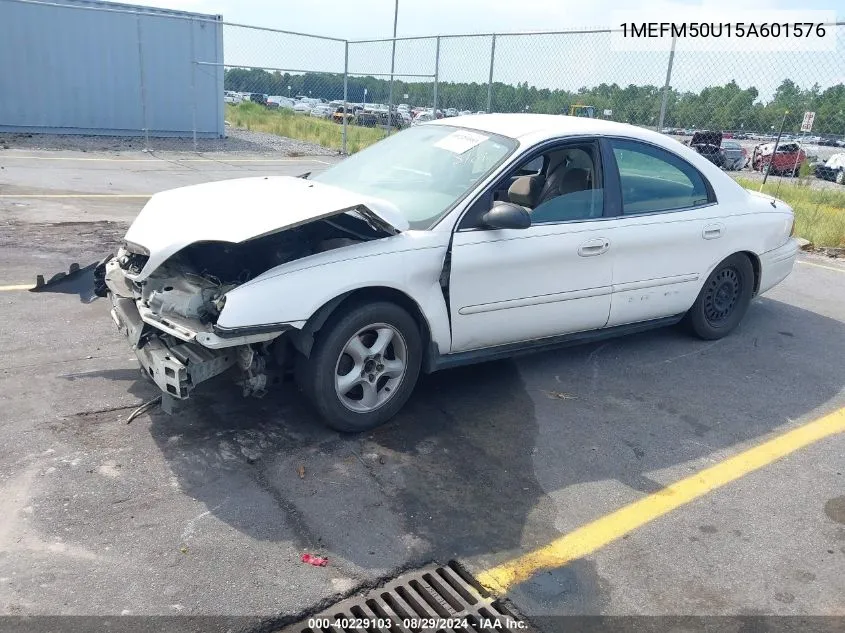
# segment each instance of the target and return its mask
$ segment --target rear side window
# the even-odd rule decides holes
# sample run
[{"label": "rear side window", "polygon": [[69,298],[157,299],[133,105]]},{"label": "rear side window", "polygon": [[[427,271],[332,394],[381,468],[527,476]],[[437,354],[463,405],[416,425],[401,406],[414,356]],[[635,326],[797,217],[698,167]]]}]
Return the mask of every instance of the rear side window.
[{"label": "rear side window", "polygon": [[632,215],[686,209],[710,203],[715,201],[703,177],[693,166],[670,152],[654,146],[635,141],[612,139],[611,144],[619,173],[622,192],[623,215]]}]

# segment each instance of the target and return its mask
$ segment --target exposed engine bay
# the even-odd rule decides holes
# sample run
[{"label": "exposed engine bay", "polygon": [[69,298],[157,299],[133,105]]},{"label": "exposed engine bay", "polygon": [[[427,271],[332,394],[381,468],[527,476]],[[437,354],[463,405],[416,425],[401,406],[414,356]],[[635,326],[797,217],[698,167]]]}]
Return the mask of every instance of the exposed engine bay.
[{"label": "exposed engine bay", "polygon": [[288,341],[277,333],[223,341],[214,331],[214,325],[224,306],[226,292],[277,266],[318,253],[384,237],[389,234],[356,214],[345,213],[239,243],[221,242],[198,242],[183,248],[141,281],[130,279],[139,274],[149,258],[129,244],[114,257],[106,258],[95,271],[95,291],[102,296],[109,295],[113,304],[112,317],[133,345],[144,373],[166,393],[177,399],[187,398],[195,385],[238,365],[244,395],[263,396],[267,381],[266,369],[269,364],[283,365]]},{"label": "exposed engine bay", "polygon": [[[159,315],[174,315],[197,320],[204,324],[215,322],[223,304],[221,298],[231,289],[279,265],[318,253],[382,237],[386,234],[353,215],[345,214],[239,243],[215,242],[200,242],[188,246],[169,259],[144,281],[136,284],[137,294],[146,306]],[[142,254],[124,252],[119,255],[118,264],[127,273],[137,275],[148,259]]]}]

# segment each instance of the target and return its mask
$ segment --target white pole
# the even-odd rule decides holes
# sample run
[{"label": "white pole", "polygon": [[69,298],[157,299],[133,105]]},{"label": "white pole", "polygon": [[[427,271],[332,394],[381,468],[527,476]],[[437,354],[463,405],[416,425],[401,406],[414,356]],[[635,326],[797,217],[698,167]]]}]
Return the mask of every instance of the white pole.
[{"label": "white pole", "polygon": [[395,0],[394,20],[393,31],[391,66],[391,72],[389,86],[387,125],[387,135],[390,134],[392,127],[392,115],[393,93],[393,88],[395,64],[396,40],[397,35],[398,9],[399,0]]}]

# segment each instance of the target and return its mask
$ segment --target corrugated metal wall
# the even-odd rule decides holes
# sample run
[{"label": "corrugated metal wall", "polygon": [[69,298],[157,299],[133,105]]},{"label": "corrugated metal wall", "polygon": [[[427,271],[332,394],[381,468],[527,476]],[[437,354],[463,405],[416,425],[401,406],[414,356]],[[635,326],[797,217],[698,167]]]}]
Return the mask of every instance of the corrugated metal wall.
[{"label": "corrugated metal wall", "polygon": [[[25,0],[0,0],[0,131],[16,131],[124,135],[173,136],[192,136],[195,128],[198,137],[221,137],[224,133],[223,106],[223,42],[221,17],[86,0],[51,0],[42,3]],[[218,63],[222,65],[195,65],[194,61]]]}]

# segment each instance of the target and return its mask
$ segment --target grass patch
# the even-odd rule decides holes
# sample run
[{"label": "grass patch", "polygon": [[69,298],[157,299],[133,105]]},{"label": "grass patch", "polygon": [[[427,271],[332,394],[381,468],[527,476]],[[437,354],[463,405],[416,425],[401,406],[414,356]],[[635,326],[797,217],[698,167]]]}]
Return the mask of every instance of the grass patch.
[{"label": "grass patch", "polygon": [[[339,150],[342,148],[342,126],[332,121],[294,113],[289,110],[270,110],[256,103],[247,102],[236,105],[226,104],[226,119],[235,127],[314,143],[327,148]],[[347,152],[352,154],[384,138],[384,131],[380,129],[347,125]]]},{"label": "grass patch", "polygon": [[[845,188],[835,189],[815,189],[810,187],[808,181],[794,183],[781,183],[778,191],[777,182],[767,183],[763,188],[763,193],[774,196],[777,189],[777,197],[791,206],[795,212],[795,234],[809,240],[815,245],[833,247],[845,246]],[[761,183],[740,177],[735,179],[739,184],[749,190],[758,191]]]}]

